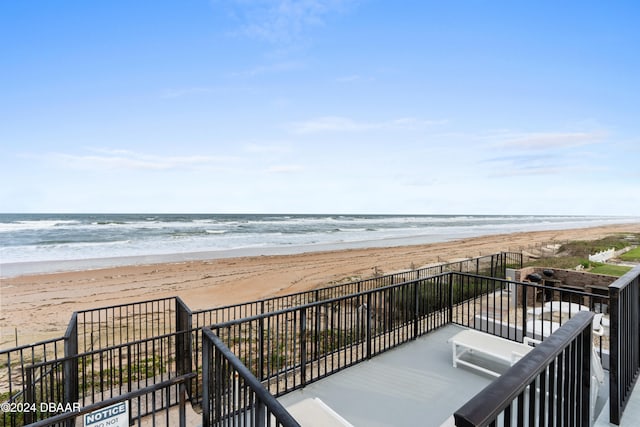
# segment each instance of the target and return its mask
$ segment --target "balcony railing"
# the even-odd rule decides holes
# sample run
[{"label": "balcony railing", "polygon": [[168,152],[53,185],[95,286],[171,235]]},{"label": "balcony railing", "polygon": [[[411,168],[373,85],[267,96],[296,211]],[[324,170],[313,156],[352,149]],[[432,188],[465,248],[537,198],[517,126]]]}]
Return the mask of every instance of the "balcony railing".
[{"label": "balcony railing", "polygon": [[247,426],[260,427],[267,426],[300,427],[298,423],[274,397],[263,386],[260,382],[238,358],[218,337],[209,330],[203,329],[203,376],[205,380],[203,412],[203,426]]},{"label": "balcony railing", "polygon": [[[226,320],[209,327],[272,395],[279,396],[416,338],[448,323],[458,324],[519,341],[526,335],[546,337],[551,332],[528,322],[534,310],[543,308],[547,291],[543,286],[455,271],[448,271],[427,277],[421,273],[405,272],[365,281],[213,310]],[[203,400],[204,393],[202,332],[194,324],[208,318],[199,312],[193,312],[178,298],[135,303],[132,307],[116,306],[84,312],[81,322],[74,317],[64,338],[0,352],[0,375],[9,379],[5,384],[11,391],[1,400],[20,401],[54,397],[68,402],[81,399],[88,405],[121,392],[131,392],[132,388],[121,388],[122,380],[134,377],[126,374],[127,369],[150,372],[141,387],[193,372],[184,385],[192,404],[210,405],[210,400]],[[639,267],[616,282],[610,289],[611,297],[554,288],[551,298],[558,301],[577,302],[592,309],[609,306],[611,318],[611,341],[595,336],[593,340],[603,360],[608,362],[611,353],[612,407],[620,416],[635,382],[640,364]],[[503,255],[490,257],[490,266],[484,259],[470,260],[449,267],[465,270],[471,265],[494,271],[514,261]],[[23,421],[3,412],[2,426],[22,425]],[[175,398],[158,404],[176,405]],[[242,320],[232,317],[254,312]],[[76,384],[77,396],[67,383]],[[165,326],[144,325],[156,321]],[[93,388],[81,386],[83,380]],[[154,336],[142,338],[147,333]]]},{"label": "balcony railing", "polygon": [[[125,344],[178,332],[192,331],[191,335],[179,334],[176,338],[176,370],[181,373],[196,371],[202,366],[201,355],[201,333],[193,331],[208,325],[270,312],[337,297],[451,271],[466,272],[503,277],[506,266],[518,268],[522,265],[522,253],[503,252],[451,263],[443,263],[433,266],[336,285],[310,291],[206,310],[192,311],[177,297],[156,299],[128,304],[122,304],[79,311],[73,314],[67,330],[63,337],[0,351],[0,401],[19,402],[23,401],[27,387],[32,387],[27,378],[28,368],[35,364],[52,361],[51,366],[56,366],[55,361],[62,358],[117,347]],[[193,403],[199,403],[202,395],[201,380],[193,379],[187,388]],[[11,413],[1,413],[0,426],[12,426],[19,425]],[[73,382],[74,372],[70,371],[66,375],[67,381]],[[72,392],[72,387],[66,387],[64,392]]]},{"label": "balcony railing", "polygon": [[[44,427],[81,425],[82,416],[119,403],[127,403],[129,410],[129,420],[128,425],[158,425],[186,427],[187,384],[196,375],[191,373],[160,382],[88,405],[73,411],[64,412],[29,424],[30,427]],[[178,413],[172,412],[166,402],[174,389],[178,389]],[[131,415],[137,412],[139,414],[145,412],[149,414],[149,419],[144,420],[139,416]],[[143,402],[147,402],[145,410],[141,407]],[[108,425],[105,421],[96,425]],[[137,403],[132,409],[131,402]]]},{"label": "balcony railing", "polygon": [[[65,404],[76,404],[85,407],[161,383],[165,384],[166,393],[157,395],[144,394],[136,397],[137,401],[131,403],[132,419],[138,419],[152,414],[160,408],[169,408],[179,404],[179,392],[177,384],[171,391],[169,384],[173,379],[192,372],[180,372],[177,355],[179,351],[178,342],[187,340],[194,331],[186,331],[167,334],[108,347],[57,359],[38,363],[25,367],[26,377],[24,394],[21,401],[31,407],[40,407],[41,403],[57,402]],[[25,412],[22,420],[16,420],[16,425],[46,419],[56,414],[45,411]],[[195,381],[196,373],[185,378],[184,383],[187,391]]]},{"label": "balcony railing", "polygon": [[610,387],[610,422],[619,425],[622,414],[628,402],[640,372],[640,265],[617,280],[609,286],[611,321],[611,330],[610,334],[611,344]]},{"label": "balcony railing", "polygon": [[[453,323],[495,334],[518,341],[529,333],[537,333],[536,329],[527,332],[527,316],[534,307],[523,305],[527,300],[513,295],[538,294],[538,285],[521,283],[461,273],[447,273],[431,277],[385,287],[219,324],[210,326],[211,331],[274,396],[281,396],[416,338],[446,324]],[[207,385],[211,379],[205,377],[203,387],[211,393],[203,402],[226,404],[229,391]],[[605,297],[560,289],[556,291],[561,299],[579,298],[589,304],[600,304]],[[595,344],[602,348],[602,337],[597,337]],[[590,350],[594,343],[590,334],[588,340]],[[220,409],[221,414],[231,414],[230,410]],[[568,313],[571,318],[579,313]],[[564,320],[563,326],[572,322]],[[585,312],[592,317],[594,313]]]},{"label": "balcony railing", "polygon": [[546,340],[526,355],[506,372],[454,413],[455,425],[459,427],[510,426],[564,425],[569,426],[580,426],[591,425],[591,385],[592,329],[593,312],[581,312],[571,319]]}]

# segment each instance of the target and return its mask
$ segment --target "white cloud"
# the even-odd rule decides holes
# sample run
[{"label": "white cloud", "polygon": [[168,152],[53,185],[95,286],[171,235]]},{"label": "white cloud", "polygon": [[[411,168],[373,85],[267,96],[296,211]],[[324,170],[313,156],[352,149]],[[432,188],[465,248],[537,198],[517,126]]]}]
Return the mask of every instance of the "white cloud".
[{"label": "white cloud", "polygon": [[[487,153],[495,156],[486,158],[481,162],[492,167],[487,175],[491,177],[528,176],[592,176],[596,173],[601,173],[607,169],[603,164],[601,153],[597,152],[597,146],[606,141],[607,133],[601,130],[565,132],[561,131],[541,132],[515,132],[508,130],[498,130],[475,138],[479,140],[489,141]],[[593,147],[596,152],[587,151],[587,146]],[[497,157],[494,153],[500,153]]]},{"label": "white cloud", "polygon": [[306,66],[303,62],[299,61],[283,61],[270,64],[256,66],[250,69],[242,71],[231,73],[231,77],[252,77],[260,75],[275,73],[287,72],[302,69]]},{"label": "white cloud", "polygon": [[368,127],[364,125],[347,118],[337,117],[322,117],[315,119],[291,124],[290,128],[293,132],[302,134],[311,133],[331,131],[354,131],[366,129]]},{"label": "white cloud", "polygon": [[277,166],[272,166],[267,169],[266,172],[271,173],[295,173],[303,171],[304,167],[297,165],[279,165]]},{"label": "white cloud", "polygon": [[186,87],[188,88],[173,89],[169,89],[165,90],[161,97],[169,99],[175,98],[179,98],[187,96],[206,94],[211,93],[215,91],[215,89],[210,87]]},{"label": "white cloud", "polygon": [[241,20],[240,34],[278,44],[295,42],[310,28],[324,26],[328,15],[342,11],[353,1],[345,0],[260,0],[248,1],[238,0],[224,3],[233,9],[233,14]]},{"label": "white cloud", "polygon": [[432,126],[446,123],[446,120],[428,120],[418,119],[411,117],[400,118],[387,121],[377,122],[360,122],[349,118],[333,116],[326,116],[300,122],[291,123],[288,127],[293,133],[302,134],[309,134],[323,132],[356,132],[378,130],[415,130]]},{"label": "white cloud", "polygon": [[205,156],[201,155],[181,156],[163,156],[132,152],[128,150],[110,149],[91,149],[98,154],[85,155],[61,153],[51,153],[46,157],[69,168],[96,170],[154,170],[165,171],[175,169],[191,168],[223,163],[235,160],[237,158],[226,156]]},{"label": "white cloud", "polygon": [[350,76],[345,76],[339,77],[335,80],[338,82],[352,82],[362,80],[361,76],[357,75],[348,75]]},{"label": "white cloud", "polygon": [[549,132],[527,133],[506,135],[502,136],[501,140],[497,145],[504,147],[520,149],[545,150],[555,148],[560,148],[575,147],[602,142],[606,134],[600,131],[594,131],[590,132]]},{"label": "white cloud", "polygon": [[488,176],[497,177],[520,176],[561,175],[571,175],[575,176],[580,175],[591,176],[596,173],[604,172],[608,169],[598,162],[598,157],[588,152],[576,151],[569,154],[565,154],[552,152],[530,152],[532,151],[521,154],[496,157],[485,160],[484,163],[491,165],[491,170]]},{"label": "white cloud", "polygon": [[291,152],[290,148],[283,145],[275,144],[265,144],[251,143],[244,146],[243,150],[248,153],[256,153],[261,154],[268,153],[272,153],[279,154]]},{"label": "white cloud", "polygon": [[352,74],[354,75],[349,75],[343,76],[336,78],[336,82],[341,83],[365,82],[371,82],[375,80],[373,77],[366,77],[356,74]]}]

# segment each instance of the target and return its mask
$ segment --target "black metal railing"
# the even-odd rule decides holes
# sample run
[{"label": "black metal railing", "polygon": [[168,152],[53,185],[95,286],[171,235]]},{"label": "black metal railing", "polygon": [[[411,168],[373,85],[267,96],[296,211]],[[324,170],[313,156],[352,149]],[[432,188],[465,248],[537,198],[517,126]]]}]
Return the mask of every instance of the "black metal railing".
[{"label": "black metal railing", "polygon": [[78,352],[82,353],[148,338],[168,334],[176,331],[176,313],[177,297],[170,297],[139,302],[115,305],[80,311],[76,312],[78,347]]},{"label": "black metal railing", "polygon": [[[456,323],[516,340],[537,330],[527,330],[527,317],[530,310],[543,303],[541,285],[516,282],[464,273],[444,273],[436,276],[390,285],[351,295],[322,300],[296,307],[214,325],[215,332],[246,366],[276,396],[305,385],[411,340],[448,323]],[[35,400],[60,396],[65,403],[82,399],[84,405],[160,381],[190,372],[196,373],[186,385],[192,403],[201,403],[204,392],[202,375],[203,363],[198,351],[193,350],[203,339],[198,329],[191,329],[105,348],[28,367],[29,396]],[[606,297],[567,290],[557,290],[555,295],[561,300],[579,300],[590,306],[606,304]],[[191,324],[193,313],[177,298],[175,320],[176,328],[183,329]],[[135,378],[128,373],[145,372],[144,382],[131,387],[121,385]],[[59,385],[63,382],[77,383],[77,391]],[[175,405],[176,401],[159,399],[159,404]],[[67,335],[72,335],[76,322],[71,321]],[[78,374],[77,379],[71,381],[69,372]],[[597,341],[602,349],[602,338],[598,336]],[[542,299],[528,299],[530,294]],[[68,352],[74,352],[71,343]],[[205,400],[203,406],[211,403]]]},{"label": "black metal railing", "polygon": [[[451,273],[447,279],[450,283],[451,301],[451,322],[463,326],[479,330],[508,339],[521,342],[525,336],[543,340],[559,327],[579,312],[579,308],[587,308],[592,311],[609,305],[609,296],[577,291],[572,289],[552,288],[529,282],[515,282],[497,278],[461,273]],[[607,367],[609,360],[609,346],[608,339],[600,335],[594,337],[594,345]],[[541,315],[549,316],[554,309],[559,309],[562,302],[575,302],[575,304],[566,304],[566,310],[550,319]]]},{"label": "black metal railing", "polygon": [[520,426],[557,425],[576,426],[591,425],[591,387],[596,386],[591,384],[592,326],[593,312],[582,312],[577,314],[546,340],[526,355],[505,373],[489,385],[463,406],[454,415],[455,425],[459,427],[502,426]]},{"label": "black metal railing", "polygon": [[619,425],[622,415],[630,397],[640,372],[640,265],[609,285],[611,321],[610,339],[611,353],[610,376],[610,422]]},{"label": "black metal railing", "polygon": [[386,275],[325,287],[318,289],[242,303],[202,310],[193,311],[193,327],[198,328],[210,325],[286,309],[316,302],[354,294],[399,283],[404,283],[451,272],[459,272],[499,278],[505,278],[505,269],[509,267],[514,268],[521,268],[523,264],[523,253],[507,252],[503,252],[495,254],[477,257],[449,263],[439,263],[434,265]]},{"label": "black metal railing", "polygon": [[247,368],[211,330],[203,329],[203,375],[205,379],[203,413],[203,426],[253,426],[257,427],[268,426],[299,427],[298,423],[275,398],[265,388],[261,383]]},{"label": "black metal railing", "polygon": [[[6,350],[0,352],[0,402],[12,404],[24,404],[26,395],[26,389],[25,385],[29,383],[29,374],[25,368],[36,363],[54,361],[64,357],[64,338],[57,338],[15,348]],[[0,411],[0,425],[13,427],[22,426],[24,423],[24,413],[18,412]]]},{"label": "black metal railing", "polygon": [[[127,304],[122,304],[75,312],[72,317],[64,337],[45,341],[0,352],[0,401],[21,399],[27,386],[26,367],[37,363],[108,348],[157,336],[196,329],[209,325],[330,299],[452,271],[491,275],[503,278],[505,267],[521,268],[523,255],[519,253],[504,252],[450,263],[443,263],[423,268],[330,286],[315,290],[211,309],[192,312],[178,297],[157,299]],[[188,373],[201,367],[201,334],[193,332],[190,336],[180,335],[177,347],[181,351],[178,355],[178,373]],[[198,399],[201,394],[199,381],[194,380],[188,387],[189,393]],[[6,414],[2,414],[2,426],[15,425]],[[76,369],[67,364],[68,379]]]},{"label": "black metal railing", "polygon": [[[163,383],[181,375],[179,370],[176,356],[180,350],[177,344],[180,338],[189,337],[194,331],[184,331],[140,340],[36,364],[26,367],[27,376],[24,401],[36,407],[46,402],[77,403],[83,407],[159,383]],[[154,403],[149,401],[139,402],[131,411],[136,416],[150,416],[151,412],[136,413],[136,408],[140,408],[144,411],[173,406],[178,404],[178,389],[164,395],[160,395]],[[26,422],[32,422],[32,414],[27,414]],[[41,418],[47,418],[47,413],[40,413]],[[146,399],[156,398],[146,395]],[[195,375],[189,379],[193,381]]]},{"label": "black metal railing", "polygon": [[[254,301],[203,310],[196,310],[191,313],[192,327],[196,329],[239,319],[255,317],[266,313],[275,312],[318,302],[330,300],[371,290],[444,274],[450,272],[465,272],[474,274],[504,278],[506,268],[521,268],[523,263],[523,254],[515,252],[502,252],[494,254],[447,263],[439,263],[434,265],[386,275],[296,293]],[[201,364],[201,334],[194,334],[192,338],[192,355],[193,369],[197,369]],[[194,383],[191,396],[195,404],[199,404],[201,396],[198,383]],[[436,290],[425,290],[424,293],[432,293]]]},{"label": "black metal railing", "polygon": [[450,306],[447,273],[439,276],[390,286],[308,304],[296,307],[214,325],[210,328],[259,380],[265,382],[272,393],[277,396],[298,388],[388,350],[446,324]]},{"label": "black metal railing", "polygon": [[[449,323],[453,323],[487,332],[520,342],[526,336],[539,335],[540,340],[548,337],[552,331],[538,331],[535,326],[527,331],[527,320],[533,307],[521,304],[527,300],[511,296],[537,292],[539,285],[515,282],[461,273],[446,273],[437,276],[398,284],[238,320],[212,325],[210,328],[275,396],[279,396],[386,351]],[[567,290],[558,290],[558,297],[578,297],[589,300],[592,304],[601,303],[606,297]],[[593,343],[603,350],[603,337],[596,337]],[[568,314],[570,319],[578,312]],[[561,324],[568,322],[560,319]]]},{"label": "black metal railing", "polygon": [[[501,253],[353,282],[320,289],[208,310],[193,312],[177,297],[117,305],[74,313],[64,338],[50,342],[64,342],[64,357],[16,362],[9,350],[6,368],[13,369],[13,379],[19,371],[21,387],[13,387],[15,381],[9,380],[9,397],[32,400],[57,399],[67,402],[80,401],[85,405],[180,375],[195,372],[185,386],[193,405],[202,402],[202,337],[198,329],[206,319],[226,319],[217,323],[220,336],[234,352],[239,351],[243,362],[278,395],[299,387],[395,347],[450,322],[504,335],[503,327],[515,331],[511,339],[520,340],[524,335],[538,331],[527,331],[527,295],[539,294],[539,285],[519,283],[467,273],[476,272],[504,277],[504,268],[522,266],[522,253]],[[607,297],[569,291],[558,291],[561,298],[579,298],[591,306]],[[4,425],[21,425],[19,421],[4,415]],[[502,298],[511,291],[510,287],[515,287],[518,298]],[[176,405],[176,400],[166,399],[164,405]],[[145,383],[128,384],[137,380],[137,374]],[[243,316],[248,317],[242,321],[234,320]]]},{"label": "black metal railing", "polygon": [[[193,373],[180,376],[150,385],[137,390],[99,401],[81,408],[53,415],[30,424],[30,427],[45,427],[63,425],[73,425],[75,419],[75,425],[82,425],[82,416],[119,403],[127,403],[129,411],[129,425],[147,425],[171,427],[177,426],[186,427],[186,409],[187,400],[186,391],[187,385],[195,375]],[[164,395],[164,400],[169,399],[172,391],[178,389],[178,409],[177,413],[161,402]],[[137,415],[143,413],[151,414],[147,418]],[[143,409],[143,402],[148,407]]]}]

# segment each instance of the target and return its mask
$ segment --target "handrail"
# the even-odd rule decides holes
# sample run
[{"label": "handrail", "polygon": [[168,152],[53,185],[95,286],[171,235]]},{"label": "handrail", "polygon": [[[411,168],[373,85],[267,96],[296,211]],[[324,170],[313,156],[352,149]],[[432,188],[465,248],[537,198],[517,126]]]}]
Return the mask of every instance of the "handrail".
[{"label": "handrail", "polygon": [[[442,277],[448,277],[454,273],[446,272],[435,275],[410,280],[377,288],[346,295],[299,305],[282,309],[231,320],[204,326],[206,328],[225,328],[269,317],[288,313],[314,307],[325,304],[339,302],[357,297],[404,286],[426,280],[433,280]],[[546,289],[545,286],[529,282],[522,282],[462,272],[456,272],[455,275],[473,278],[491,279],[497,283],[505,283],[521,285],[537,289]],[[597,296],[602,299],[608,299],[608,297],[581,291],[567,290],[566,293],[576,296],[581,296],[590,297]]]},{"label": "handrail", "polygon": [[111,405],[117,403],[136,398],[165,388],[184,383],[196,377],[196,373],[189,373],[158,383],[117,396],[100,401],[86,406],[77,411],[67,412],[50,417],[28,425],[28,427],[46,427],[64,421],[72,419],[91,412]]},{"label": "handrail", "polygon": [[[365,282],[374,281],[378,281],[382,282],[386,279],[392,279],[397,276],[401,276],[410,273],[416,273],[416,278],[409,281],[445,274],[452,271],[442,271],[442,269],[468,262],[478,261],[482,259],[492,259],[499,256],[504,257],[514,254],[522,256],[521,252],[502,251],[495,253],[466,259],[459,261],[436,264],[412,270],[402,271],[350,282],[342,283],[311,290],[304,291],[273,297],[268,297],[251,301],[224,306],[206,309],[194,310],[191,314],[196,315],[206,313],[217,310],[221,310],[245,306],[252,304],[265,303],[280,300],[284,298],[303,296],[310,293],[327,291],[354,285],[358,285]],[[436,274],[420,277],[422,273],[428,272],[436,268],[440,268],[441,272]],[[522,257],[519,264],[522,265]]]},{"label": "handrail", "polygon": [[622,289],[628,286],[634,279],[640,275],[640,266],[636,266],[613,282],[609,287],[610,288]]},{"label": "handrail", "polygon": [[609,379],[610,401],[610,423],[619,424],[627,403],[637,381],[640,371],[640,341],[638,337],[640,332],[640,266],[637,266],[609,285],[611,326],[610,333],[610,374]]},{"label": "handrail", "polygon": [[[59,401],[66,404],[80,401],[80,405],[96,403],[97,397],[113,396],[118,393],[130,392],[136,388],[150,385],[149,381],[158,383],[173,378],[177,378],[192,371],[191,364],[181,371],[172,365],[173,342],[181,336],[193,334],[197,330],[181,331],[109,347],[66,356],[53,360],[35,363],[25,367],[28,381],[19,393],[32,404],[42,401]],[[161,401],[164,408],[178,404],[177,396],[173,395]],[[186,389],[190,392],[192,384],[188,383]],[[36,396],[37,387],[43,388]],[[55,391],[57,397],[50,395]],[[193,379],[198,376],[195,371]]]},{"label": "handrail", "polygon": [[81,310],[76,311],[77,314],[83,314],[97,311],[110,309],[117,308],[128,307],[134,305],[138,305],[154,303],[164,301],[168,301],[175,300],[175,296],[170,297],[158,298],[154,299],[141,301],[128,303],[123,303],[114,305],[97,307],[98,308],[93,308]]},{"label": "handrail", "polygon": [[[207,328],[202,328],[203,336],[210,340],[216,348],[235,370],[237,373],[256,396],[259,402],[265,405],[270,413],[274,415],[277,421],[286,427],[300,427],[300,425],[286,409],[282,405],[262,384],[241,361],[222,341],[217,335]],[[206,363],[203,369],[206,369],[205,376],[207,376],[209,367]]]},{"label": "handrail", "polygon": [[[364,296],[378,292],[401,287],[411,284],[427,280],[432,280],[439,277],[449,276],[451,272],[446,272],[435,275],[407,281],[346,295],[300,305],[247,317],[227,321],[206,326],[204,327],[209,329],[218,328],[225,328],[253,321],[267,318],[271,316],[275,316],[302,310],[327,304],[339,302],[346,300],[352,299],[359,296]],[[476,277],[487,277],[485,276],[473,276]],[[458,274],[465,274],[463,273],[455,273]]]},{"label": "handrail", "polygon": [[[356,328],[359,338],[355,339],[349,332],[344,332],[342,337],[352,337],[343,343],[353,348],[363,344],[366,348],[360,353],[356,352],[351,354],[361,355],[347,363],[354,363],[369,358],[375,354],[389,349],[402,341],[414,339],[438,325],[437,319],[435,324],[420,323],[439,312],[455,310],[453,314],[449,313],[449,322],[453,321],[463,326],[475,327],[474,318],[470,313],[465,311],[469,307],[464,307],[465,302],[456,303],[448,290],[442,294],[440,300],[434,300],[437,305],[424,312],[424,304],[429,304],[428,300],[423,300],[423,293],[422,282],[428,282],[436,286],[428,286],[423,289],[431,289],[437,292],[430,295],[424,295],[425,299],[437,297],[436,294],[444,291],[438,284],[443,281],[439,279],[455,276],[492,281],[489,285],[484,288],[480,286],[476,293],[467,295],[467,300],[476,298],[490,290],[503,289],[503,284],[510,283],[528,287],[532,284],[463,273],[443,273],[438,275],[418,279],[352,294],[252,316],[218,323],[207,326],[222,338],[231,347],[229,343],[235,340],[241,340],[242,331],[230,330],[241,325],[254,325],[248,329],[258,328],[255,337],[255,343],[232,348],[236,351],[256,351],[260,354],[265,351],[266,340],[264,330],[267,326],[262,322],[274,319],[274,330],[278,331],[272,339],[284,339],[288,336],[298,340],[293,346],[294,353],[287,352],[289,344],[285,344],[284,355],[292,354],[292,358],[284,366],[280,366],[274,371],[270,371],[269,377],[286,373],[292,366],[301,369],[306,363],[315,362],[321,357],[325,357],[330,354],[316,352],[320,347],[319,340],[329,338],[321,332],[325,329],[319,329],[321,308],[328,306],[354,302],[361,305],[360,308],[338,312],[331,311],[332,319],[337,319],[331,324],[340,329],[340,325]],[[314,347],[312,359],[305,358],[298,360],[295,355],[297,350],[303,353],[302,348],[305,338]],[[393,306],[399,300],[391,296],[390,292],[395,292],[404,288],[412,294],[403,293],[403,307]],[[513,319],[506,319],[514,328],[515,337],[510,335],[504,338],[516,340],[521,339],[517,333],[518,323],[517,317],[513,315]],[[371,305],[370,297],[377,294],[386,295],[385,300],[381,305]],[[410,328],[386,342],[383,334],[392,333],[401,328]],[[519,309],[510,299],[504,307],[500,305],[499,311],[506,309]],[[276,326],[281,322],[285,322],[288,317],[295,320],[293,326]],[[381,348],[372,352],[371,344],[380,340]],[[258,372],[263,372],[263,358],[258,357]],[[222,333],[229,329],[234,338],[226,338]],[[297,386],[303,385],[308,381],[313,379],[303,377]],[[312,326],[301,327],[300,322],[311,322]],[[465,284],[462,289],[473,289],[472,284]],[[372,314],[376,317],[376,326],[371,324]],[[594,296],[587,293],[579,293],[580,296]],[[445,288],[451,288],[452,284],[443,284]],[[265,379],[261,374],[257,374],[261,381]],[[390,316],[401,316],[392,321]],[[457,320],[450,320],[454,313]],[[496,317],[500,323],[503,317]],[[573,295],[575,291],[565,291]],[[359,312],[362,307],[366,312]],[[325,322],[333,322],[333,320],[325,320]],[[305,335],[305,330],[311,333]],[[254,350],[248,350],[253,345]],[[341,314],[346,317],[340,319]],[[412,286],[417,287],[408,289]]]},{"label": "handrail", "polygon": [[11,352],[14,352],[28,349],[43,345],[57,343],[55,342],[63,343],[65,337],[60,337],[52,338],[44,340],[29,344],[26,344],[19,346],[0,350],[0,358],[4,354]]},{"label": "handrail", "polygon": [[175,337],[179,335],[188,334],[199,331],[199,327],[184,331],[179,331],[137,340],[98,349],[84,352],[68,356],[60,357],[53,360],[38,362],[28,366],[32,368],[39,368],[46,365],[55,364],[88,356],[92,356],[97,354],[106,353],[126,347],[134,346],[158,340]]},{"label": "handrail", "polygon": [[515,364],[504,374],[490,384],[483,390],[459,409],[454,415],[456,426],[485,426],[491,422],[513,402],[524,389],[536,379],[564,350],[578,336],[587,328],[590,328],[595,313],[583,311],[575,315],[553,334],[542,342]]}]

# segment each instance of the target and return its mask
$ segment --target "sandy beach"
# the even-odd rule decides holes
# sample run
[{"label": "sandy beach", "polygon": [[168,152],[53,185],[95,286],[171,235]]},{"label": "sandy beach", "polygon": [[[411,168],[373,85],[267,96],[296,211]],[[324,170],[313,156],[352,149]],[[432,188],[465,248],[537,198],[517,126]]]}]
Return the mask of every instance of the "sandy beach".
[{"label": "sandy beach", "polygon": [[372,276],[376,272],[389,273],[439,262],[444,262],[504,251],[518,251],[545,244],[560,243],[572,240],[591,240],[617,233],[640,233],[640,223],[633,223],[590,228],[531,232],[485,236],[440,243],[383,248],[354,249],[272,256],[257,256],[133,266],[26,276],[1,279],[0,290],[0,348],[5,349],[15,345],[17,328],[18,344],[23,345],[44,339],[62,336],[73,312],[78,310],[179,295],[192,310],[208,308],[327,286],[335,282],[355,280]]}]

